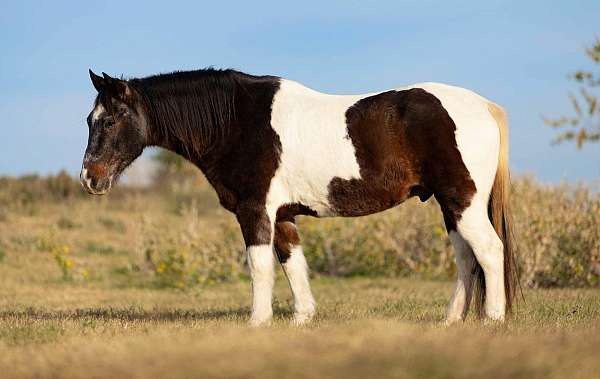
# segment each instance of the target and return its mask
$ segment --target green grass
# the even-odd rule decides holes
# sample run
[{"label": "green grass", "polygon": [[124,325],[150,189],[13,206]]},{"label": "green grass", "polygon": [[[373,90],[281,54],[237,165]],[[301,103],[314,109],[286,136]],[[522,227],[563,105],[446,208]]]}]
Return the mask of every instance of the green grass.
[{"label": "green grass", "polygon": [[120,250],[116,249],[112,246],[94,242],[89,242],[85,247],[85,253],[91,254],[106,255],[129,255],[129,252],[125,250]]}]

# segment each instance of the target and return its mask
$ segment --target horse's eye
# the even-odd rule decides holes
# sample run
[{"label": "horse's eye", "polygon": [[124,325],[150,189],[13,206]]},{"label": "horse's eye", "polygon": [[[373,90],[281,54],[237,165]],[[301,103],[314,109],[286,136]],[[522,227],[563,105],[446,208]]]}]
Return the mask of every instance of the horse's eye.
[{"label": "horse's eye", "polygon": [[107,119],[106,121],[105,119],[104,125],[105,127],[110,128],[110,127],[114,126],[115,123],[113,119]]}]

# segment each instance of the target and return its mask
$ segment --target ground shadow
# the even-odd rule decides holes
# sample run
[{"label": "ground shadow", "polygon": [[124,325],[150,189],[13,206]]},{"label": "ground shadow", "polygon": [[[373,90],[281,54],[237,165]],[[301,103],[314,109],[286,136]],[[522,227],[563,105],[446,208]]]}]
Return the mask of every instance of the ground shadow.
[{"label": "ground shadow", "polygon": [[195,310],[181,309],[153,309],[129,308],[81,308],[70,310],[62,310],[52,311],[30,308],[22,311],[4,311],[0,312],[0,320],[12,320],[17,319],[57,321],[94,319],[101,320],[144,321],[170,322],[181,321],[232,320],[250,317],[250,310],[246,308],[226,309]]},{"label": "ground shadow", "polygon": [[[147,309],[136,307],[115,308],[110,307],[77,308],[70,310],[52,310],[31,307],[23,310],[10,310],[0,311],[0,320],[47,320],[52,321],[93,319],[102,320],[145,321],[170,322],[181,321],[233,320],[249,319],[251,312],[248,307],[200,310],[173,308],[157,308]],[[291,317],[293,312],[289,306],[275,302],[273,306],[274,319]]]}]

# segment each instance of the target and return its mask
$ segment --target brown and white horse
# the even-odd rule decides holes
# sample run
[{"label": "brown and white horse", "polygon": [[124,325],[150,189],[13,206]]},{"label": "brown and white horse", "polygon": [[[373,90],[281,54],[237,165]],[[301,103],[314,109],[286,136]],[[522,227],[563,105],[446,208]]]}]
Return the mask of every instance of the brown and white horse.
[{"label": "brown and white horse", "polygon": [[447,322],[465,319],[473,291],[477,290],[477,303],[489,318],[502,321],[512,304],[516,280],[508,210],[508,134],[506,116],[501,107],[468,90],[438,83],[422,83],[373,94],[342,96],[319,93],[296,82],[272,76],[254,76],[231,70],[206,69],[124,80],[89,73],[98,95],[88,119],[89,137],[81,173],[82,184],[91,194],[105,194],[123,170],[137,158],[146,146],[159,146],[180,154],[200,168],[217,193],[222,205],[237,216],[246,245],[253,290],[251,325],[268,324],[272,317],[272,294],[275,253],[285,270],[294,296],[295,308],[294,323],[301,324],[309,321],[315,313],[315,302],[310,289],[307,264],[303,254],[295,222],[297,215],[351,217],[372,214],[395,206],[414,195],[424,201],[433,195],[441,208],[450,239],[456,252],[458,279],[447,313]]}]

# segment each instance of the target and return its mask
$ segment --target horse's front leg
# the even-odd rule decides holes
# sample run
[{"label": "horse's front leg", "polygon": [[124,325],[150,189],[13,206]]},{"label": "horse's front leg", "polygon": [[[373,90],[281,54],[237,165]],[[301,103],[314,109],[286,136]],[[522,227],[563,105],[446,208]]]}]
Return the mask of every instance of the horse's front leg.
[{"label": "horse's front leg", "polygon": [[272,308],[272,296],[275,272],[274,271],[274,257],[273,242],[274,228],[269,216],[264,207],[248,204],[237,208],[236,215],[240,224],[246,245],[247,257],[251,276],[253,297],[252,308],[252,314],[249,322],[251,326],[256,326],[267,325],[271,323],[273,313]]}]

